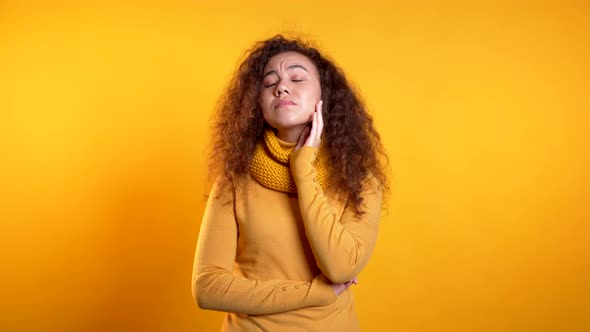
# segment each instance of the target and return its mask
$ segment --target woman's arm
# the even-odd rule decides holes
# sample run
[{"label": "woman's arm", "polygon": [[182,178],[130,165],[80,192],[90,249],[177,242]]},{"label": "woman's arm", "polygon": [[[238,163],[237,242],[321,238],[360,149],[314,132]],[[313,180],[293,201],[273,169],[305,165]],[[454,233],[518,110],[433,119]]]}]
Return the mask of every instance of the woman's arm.
[{"label": "woman's arm", "polygon": [[336,295],[328,279],[324,276],[320,275],[310,282],[306,282],[286,280],[274,280],[262,281],[235,277],[232,273],[236,251],[238,230],[234,212],[233,193],[227,190],[222,195],[220,189],[216,182],[211,191],[202,222],[196,250],[192,279],[192,290],[194,299],[200,308],[253,315],[272,314],[313,306],[325,306],[336,300]]},{"label": "woman's arm", "polygon": [[367,263],[376,243],[382,204],[382,193],[378,181],[374,178],[369,178],[366,190],[362,193],[364,215],[359,219],[347,205],[340,220],[327,201],[322,188],[316,180],[317,173],[313,165],[318,149],[312,146],[304,146],[291,154],[291,168],[298,192],[300,209],[305,227],[306,234],[319,268],[333,283],[342,283],[350,280],[357,276]]},{"label": "woman's arm", "polygon": [[290,157],[291,168],[298,192],[300,209],[305,227],[306,234],[320,270],[334,283],[340,283],[348,281],[356,277],[367,263],[375,245],[382,204],[382,193],[380,185],[376,178],[370,177],[366,189],[362,194],[363,202],[361,209],[366,213],[358,219],[349,206],[345,207],[342,217],[338,218],[335,212],[329,205],[321,187],[316,181],[316,172],[313,163],[317,155],[324,126],[322,112],[323,101],[320,100],[316,105],[311,124],[302,131],[299,141]]}]

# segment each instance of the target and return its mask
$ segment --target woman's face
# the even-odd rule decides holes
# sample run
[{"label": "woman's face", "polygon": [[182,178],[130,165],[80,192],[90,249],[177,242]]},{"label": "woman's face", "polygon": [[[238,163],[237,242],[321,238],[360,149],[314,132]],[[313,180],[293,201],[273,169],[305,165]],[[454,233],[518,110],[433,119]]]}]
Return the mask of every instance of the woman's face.
[{"label": "woman's face", "polygon": [[315,66],[307,57],[296,52],[289,51],[275,55],[269,60],[264,69],[260,96],[259,100],[265,120],[276,130],[279,138],[286,141],[294,142],[298,140],[301,132],[312,119],[316,105],[321,97],[321,89],[319,75]]}]

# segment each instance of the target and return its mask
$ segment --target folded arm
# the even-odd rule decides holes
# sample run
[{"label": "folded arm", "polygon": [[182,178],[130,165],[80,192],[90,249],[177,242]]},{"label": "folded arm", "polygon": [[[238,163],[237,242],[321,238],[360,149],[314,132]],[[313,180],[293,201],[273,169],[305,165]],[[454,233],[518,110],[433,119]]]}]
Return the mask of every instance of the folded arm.
[{"label": "folded arm", "polygon": [[220,195],[221,191],[216,182],[213,187],[207,204],[202,222],[193,265],[192,286],[193,297],[199,308],[252,315],[273,314],[313,306],[325,306],[335,301],[336,297],[330,282],[325,276],[320,275],[309,282],[286,280],[267,280],[263,281],[237,277],[232,274],[236,253],[238,229],[234,211],[233,193],[225,189],[225,194]]}]

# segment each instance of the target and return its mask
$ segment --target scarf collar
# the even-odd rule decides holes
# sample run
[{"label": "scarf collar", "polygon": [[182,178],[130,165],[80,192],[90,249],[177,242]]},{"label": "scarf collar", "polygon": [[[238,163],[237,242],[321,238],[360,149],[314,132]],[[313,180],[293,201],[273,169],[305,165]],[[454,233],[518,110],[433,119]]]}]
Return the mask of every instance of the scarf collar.
[{"label": "scarf collar", "polygon": [[[276,135],[272,129],[266,129],[263,135],[263,139],[257,145],[254,152],[250,168],[250,172],[254,179],[262,185],[270,189],[282,192],[291,193],[297,193],[297,188],[291,172],[289,161],[296,144],[280,140]],[[321,147],[317,158],[312,162],[316,171],[315,177],[322,187],[325,189],[328,182],[329,170],[327,166],[327,155]]]}]

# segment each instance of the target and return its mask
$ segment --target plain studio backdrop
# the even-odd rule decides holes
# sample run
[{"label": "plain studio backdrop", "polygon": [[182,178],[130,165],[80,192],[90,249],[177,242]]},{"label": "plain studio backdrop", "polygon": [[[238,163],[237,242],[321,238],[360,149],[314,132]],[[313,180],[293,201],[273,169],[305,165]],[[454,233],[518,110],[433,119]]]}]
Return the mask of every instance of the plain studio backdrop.
[{"label": "plain studio backdrop", "polygon": [[218,331],[224,314],[198,309],[191,296],[191,276],[194,253],[207,192],[206,149],[210,140],[209,121],[218,99],[244,51],[257,41],[281,32],[316,40],[318,47],[341,66],[365,99],[391,159],[392,192],[372,259],[353,288],[362,331],[444,332],[471,331],[577,331],[590,331],[590,262],[588,234],[590,191],[590,3],[586,1],[276,1],[18,1],[0,0],[0,233],[1,277],[0,331],[142,331]]}]

